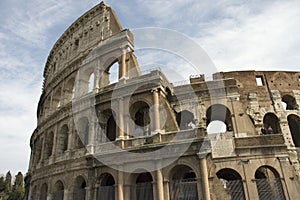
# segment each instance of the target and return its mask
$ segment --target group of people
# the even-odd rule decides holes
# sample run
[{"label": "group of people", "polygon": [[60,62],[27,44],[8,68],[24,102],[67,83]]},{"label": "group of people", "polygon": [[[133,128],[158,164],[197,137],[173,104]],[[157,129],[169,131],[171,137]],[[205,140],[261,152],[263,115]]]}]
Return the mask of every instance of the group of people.
[{"label": "group of people", "polygon": [[271,126],[269,126],[267,130],[265,127],[261,128],[261,133],[262,135],[273,134],[273,130]]}]

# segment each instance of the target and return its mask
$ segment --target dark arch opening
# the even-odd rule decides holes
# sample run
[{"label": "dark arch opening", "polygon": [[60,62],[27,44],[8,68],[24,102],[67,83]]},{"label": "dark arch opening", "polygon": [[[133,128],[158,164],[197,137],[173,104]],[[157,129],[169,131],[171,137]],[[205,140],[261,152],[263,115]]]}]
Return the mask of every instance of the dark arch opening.
[{"label": "dark arch opening", "polygon": [[196,124],[195,123],[194,114],[192,112],[185,110],[182,111],[176,114],[176,120],[178,125],[180,129],[180,130],[184,130],[191,129],[195,128]]},{"label": "dark arch opening", "polygon": [[67,125],[66,124],[62,126],[58,135],[57,142],[57,150],[58,154],[61,154],[65,152],[68,148],[68,138],[69,130]]},{"label": "dark arch opening", "polygon": [[117,127],[114,115],[112,114],[109,118],[107,122],[106,135],[108,140],[110,141],[114,141],[116,140],[117,128]]},{"label": "dark arch opening", "polygon": [[85,200],[86,196],[86,187],[87,185],[85,180],[82,176],[78,176],[75,181],[75,185],[73,195],[73,199],[76,200]]},{"label": "dark arch opening", "polygon": [[44,183],[41,188],[41,192],[40,197],[41,200],[47,200],[48,188],[47,184],[45,183]]},{"label": "dark arch opening", "polygon": [[283,101],[286,105],[285,109],[288,110],[297,110],[299,107],[296,102],[295,98],[293,96],[289,95],[284,95],[282,98],[282,103]]},{"label": "dark arch opening", "polygon": [[256,170],[255,175],[256,186],[258,191],[259,198],[262,199],[274,199],[285,200],[285,197],[280,178],[279,173],[273,168],[269,166],[261,166]]},{"label": "dark arch opening", "polygon": [[61,181],[57,181],[55,184],[54,200],[63,200],[64,198],[64,186],[62,182]]},{"label": "dark arch opening", "polygon": [[44,156],[45,154],[45,159],[47,159],[51,156],[53,151],[53,146],[54,134],[55,133],[51,132],[47,134],[45,140],[45,145],[44,149],[45,147],[44,151],[45,149]]},{"label": "dark arch opening", "polygon": [[152,184],[153,180],[151,175],[149,172],[145,172],[138,175],[136,179],[136,200],[153,200],[153,186]]},{"label": "dark arch opening", "polygon": [[150,115],[149,110],[150,108],[148,104],[142,101],[137,101],[139,102],[135,102],[130,108],[130,115],[134,122],[135,123],[134,136],[140,136],[149,135],[151,130],[150,129],[150,124],[151,120],[150,119]]},{"label": "dark arch opening", "polygon": [[278,117],[273,113],[269,113],[265,114],[265,115],[263,119],[264,128],[266,129],[267,133],[268,134],[277,133],[281,133],[281,130]]},{"label": "dark arch opening", "polygon": [[300,117],[296,115],[292,114],[288,116],[288,123],[289,127],[292,137],[294,144],[296,147],[300,147]]},{"label": "dark arch opening", "polygon": [[78,134],[81,140],[79,142],[78,140],[78,144],[79,148],[81,146],[80,142],[83,144],[81,145],[86,145],[88,144],[89,136],[89,121],[87,117],[84,117],[80,118],[77,122],[76,126],[77,130],[77,134]]},{"label": "dark arch opening", "polygon": [[169,184],[170,192],[169,190],[171,200],[184,199],[198,200],[197,182],[197,178],[195,172],[189,167],[184,165],[180,165],[175,167],[171,170],[170,177],[171,180]]},{"label": "dark arch opening", "polygon": [[225,123],[226,127],[226,131],[233,131],[233,127],[231,117],[231,113],[229,109],[225,106],[221,104],[214,104],[207,109],[206,114],[207,122],[206,120],[207,127],[211,122],[216,121],[220,121],[224,123]]},{"label": "dark arch opening", "polygon": [[106,174],[102,174],[100,177],[100,187],[98,188],[97,195],[97,200],[115,200],[115,181],[112,175],[107,173]]},{"label": "dark arch opening", "polygon": [[220,191],[219,195],[225,195],[229,195],[231,199],[235,200],[239,200],[246,199],[243,185],[242,178],[239,173],[232,169],[227,168],[219,170],[216,174],[217,176],[220,180],[222,185],[225,190],[226,193],[225,194],[222,194],[222,191]]}]

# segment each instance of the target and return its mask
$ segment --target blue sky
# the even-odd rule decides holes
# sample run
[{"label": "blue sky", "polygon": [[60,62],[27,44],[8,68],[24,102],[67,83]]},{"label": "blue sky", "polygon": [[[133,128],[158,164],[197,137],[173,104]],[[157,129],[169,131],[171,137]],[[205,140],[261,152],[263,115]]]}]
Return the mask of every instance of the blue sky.
[{"label": "blue sky", "polygon": [[[184,0],[135,0],[125,1],[107,0],[106,2],[115,10],[124,28],[160,27],[175,30],[188,36],[200,45],[214,62],[219,71],[246,70],[287,70],[300,71],[300,1],[252,1],[238,0],[234,1]],[[30,154],[29,142],[31,134],[36,126],[36,109],[42,86],[42,74],[46,59],[54,43],[69,25],[84,13],[100,2],[95,0],[66,0],[62,1],[58,0],[0,0],[0,7],[1,16],[0,21],[0,147],[0,174],[10,170],[15,173],[20,170],[26,173]]]}]

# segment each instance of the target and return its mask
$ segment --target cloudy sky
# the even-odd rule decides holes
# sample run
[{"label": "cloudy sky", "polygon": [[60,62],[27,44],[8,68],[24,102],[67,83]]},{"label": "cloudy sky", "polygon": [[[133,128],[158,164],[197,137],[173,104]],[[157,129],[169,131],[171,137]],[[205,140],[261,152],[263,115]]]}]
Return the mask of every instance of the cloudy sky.
[{"label": "cloudy sky", "polygon": [[[174,30],[186,35],[197,43],[209,56],[220,71],[243,70],[288,70],[299,71],[300,61],[300,1],[279,1],[273,0],[267,1],[226,0],[222,1],[200,0],[131,0],[125,1],[107,0],[106,2],[115,10],[124,28],[160,27]],[[1,16],[0,21],[0,147],[0,174],[10,170],[15,173],[21,169],[22,173],[27,171],[30,152],[29,143],[30,137],[36,125],[36,109],[42,86],[42,74],[46,59],[54,43],[69,25],[84,13],[100,2],[95,0],[28,0],[24,1],[16,0],[0,0],[0,7]]]}]

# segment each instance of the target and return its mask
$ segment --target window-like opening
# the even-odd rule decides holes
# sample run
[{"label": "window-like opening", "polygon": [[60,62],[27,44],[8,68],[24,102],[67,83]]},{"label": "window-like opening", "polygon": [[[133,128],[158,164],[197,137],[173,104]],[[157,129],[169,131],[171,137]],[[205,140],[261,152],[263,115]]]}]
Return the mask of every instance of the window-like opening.
[{"label": "window-like opening", "polygon": [[88,144],[89,136],[89,122],[87,117],[84,117],[80,118],[77,122],[76,126],[77,130],[77,132],[83,144],[86,145]]},{"label": "window-like opening", "polygon": [[171,172],[170,182],[169,184],[170,192],[169,190],[170,196],[170,200],[185,199],[198,200],[197,181],[196,175],[195,173],[190,167],[182,165],[181,165],[174,167]]},{"label": "window-like opening", "polygon": [[207,133],[210,134],[225,133],[227,129],[226,125],[223,121],[215,120],[213,121],[212,121],[208,124],[207,129]]},{"label": "window-like opening", "polygon": [[56,71],[56,62],[54,62],[53,65],[53,73],[57,72]]},{"label": "window-like opening", "polygon": [[[232,125],[231,114],[230,110],[225,106],[220,104],[214,104],[207,109],[206,116],[207,120],[206,122],[208,127],[210,125],[210,129],[215,131],[211,131],[213,132],[218,130],[223,131],[224,131],[224,125],[223,125],[219,122],[223,122],[226,126],[226,131],[233,131]],[[212,122],[215,121],[211,126],[210,124]]]},{"label": "window-like opening", "polygon": [[281,133],[281,130],[278,117],[274,114],[272,113],[268,113],[264,115],[263,121],[264,127],[263,127],[265,130],[266,134]]},{"label": "window-like opening", "polygon": [[75,39],[74,44],[74,50],[76,50],[78,48],[79,44],[79,39]]},{"label": "window-like opening", "polygon": [[151,174],[148,172],[144,173],[139,174],[136,180],[136,200],[153,200],[153,188],[152,184],[153,180]]},{"label": "window-like opening", "polygon": [[256,82],[257,86],[263,86],[264,84],[263,80],[263,76],[256,76]]},{"label": "window-like opening", "polygon": [[110,174],[102,174],[100,178],[100,187],[98,188],[97,195],[97,200],[115,200],[115,181],[112,175]]},{"label": "window-like opening", "polygon": [[53,97],[53,107],[54,109],[58,109],[61,105],[61,88],[57,89]]},{"label": "window-like opening", "polygon": [[294,144],[296,147],[300,147],[300,117],[296,115],[292,114],[288,116],[288,123],[289,127],[292,137]]},{"label": "window-like opening", "polygon": [[116,128],[117,126],[116,125],[115,116],[112,114],[108,120],[107,123],[107,132],[106,130],[107,135],[106,135],[108,140],[111,141],[115,141],[116,139],[117,128]]},{"label": "window-like opening", "polygon": [[76,200],[85,200],[86,198],[86,185],[87,187],[85,179],[82,176],[78,176],[75,181],[75,185],[73,195],[73,199]]},{"label": "window-like opening", "polygon": [[300,76],[298,76],[298,80],[300,83]]},{"label": "window-like opening", "polygon": [[65,98],[67,102],[71,101],[74,97],[75,87],[74,88],[75,83],[75,79],[73,78],[71,78],[66,84],[65,89],[66,93],[65,91]]},{"label": "window-like opening", "polygon": [[61,181],[57,181],[55,184],[54,200],[63,200],[64,198],[64,186],[62,182]]},{"label": "window-like opening", "polygon": [[226,199],[228,198],[223,198],[227,196],[229,198],[227,199],[240,200],[246,199],[243,185],[242,179],[239,173],[232,169],[226,168],[227,169],[222,169],[217,172],[216,174],[220,181],[220,184],[223,186],[224,190],[220,190],[217,194],[217,196],[220,197],[216,199]]},{"label": "window-like opening", "polygon": [[92,92],[94,89],[94,73],[92,73],[89,78],[88,91],[88,92]]},{"label": "window-like opening", "polygon": [[34,186],[34,187],[31,194],[31,200],[37,200],[38,199],[37,192],[37,186]]},{"label": "window-like opening", "polygon": [[111,66],[109,70],[109,84],[112,84],[118,82],[119,76],[119,64],[120,63],[116,62],[112,65]]},{"label": "window-like opening", "polygon": [[285,197],[281,182],[280,177],[278,173],[274,168],[267,166],[262,166],[256,170],[255,175],[256,186],[258,191],[259,199],[272,199],[285,200]]},{"label": "window-like opening", "polygon": [[57,153],[60,154],[64,153],[67,150],[68,146],[68,138],[69,130],[67,125],[63,125],[61,128],[61,129],[58,135],[57,142]]},{"label": "window-like opening", "polygon": [[284,95],[282,98],[282,102],[287,106],[283,107],[287,110],[297,110],[298,108],[298,106],[294,97],[290,95]]},{"label": "window-like opening", "polygon": [[47,200],[48,187],[46,183],[44,183],[41,188],[40,199],[43,200]]},{"label": "window-like opening", "polygon": [[34,154],[34,163],[37,164],[38,164],[41,158],[41,154],[43,146],[42,147],[43,142],[42,138],[38,137],[34,143],[34,152],[33,150]]},{"label": "window-like opening", "polygon": [[134,136],[138,137],[139,136],[149,135],[150,133],[150,121],[149,106],[147,103],[140,101],[135,103],[130,107],[130,115],[135,124],[134,135]]},{"label": "window-like opening", "polygon": [[195,128],[196,124],[195,123],[194,114],[186,110],[184,110],[182,111],[178,113],[177,112],[176,119],[177,123],[180,129],[180,130],[184,130],[191,129]]},{"label": "window-like opening", "polygon": [[54,134],[55,133],[51,132],[47,134],[45,140],[44,153],[45,159],[48,159],[52,154],[53,144]]},{"label": "window-like opening", "polygon": [[119,78],[119,65],[118,60],[114,60],[103,72],[101,76],[101,86],[105,86],[118,82]]}]

